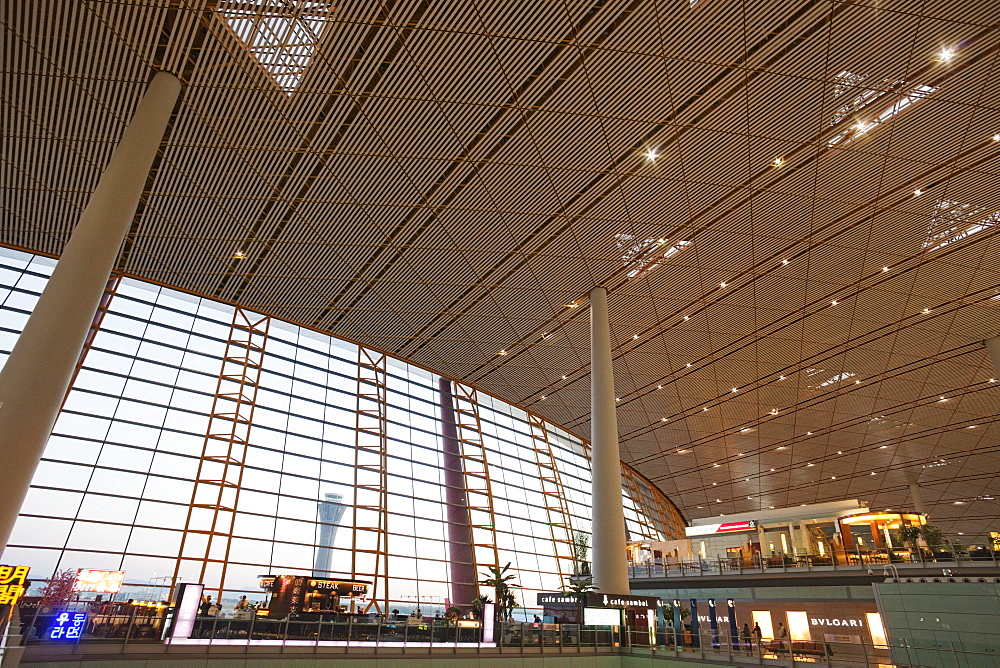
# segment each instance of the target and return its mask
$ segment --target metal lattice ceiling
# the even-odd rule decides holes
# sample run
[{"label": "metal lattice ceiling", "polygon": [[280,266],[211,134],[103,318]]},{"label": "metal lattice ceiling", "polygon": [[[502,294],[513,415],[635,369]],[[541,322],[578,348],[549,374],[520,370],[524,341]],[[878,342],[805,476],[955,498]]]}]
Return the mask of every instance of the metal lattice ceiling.
[{"label": "metal lattice ceiling", "polygon": [[653,480],[691,517],[857,497],[880,508],[908,506],[908,479],[918,478],[935,520],[946,530],[982,531],[996,518],[999,382],[980,341],[1000,330],[1000,140],[999,3],[970,0],[630,0],[499,3],[420,0],[331,4],[308,0],[34,0],[0,5],[3,40],[2,244],[58,255],[154,68],[176,72],[186,86],[121,258],[127,273],[257,309],[388,351],[528,407],[586,437],[589,407],[587,292],[596,283],[610,288],[623,458]]}]

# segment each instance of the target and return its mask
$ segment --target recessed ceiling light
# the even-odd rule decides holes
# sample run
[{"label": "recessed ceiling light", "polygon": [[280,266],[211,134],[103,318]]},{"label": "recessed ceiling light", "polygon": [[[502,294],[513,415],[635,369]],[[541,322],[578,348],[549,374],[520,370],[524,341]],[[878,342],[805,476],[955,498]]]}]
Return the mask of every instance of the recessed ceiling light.
[{"label": "recessed ceiling light", "polygon": [[962,501],[956,501],[955,500],[954,505],[962,505],[966,502]]},{"label": "recessed ceiling light", "polygon": [[242,250],[238,250],[234,253],[233,258],[239,260],[245,259],[245,254]]},{"label": "recessed ceiling light", "polygon": [[616,402],[620,402],[621,398],[620,400],[620,397],[616,397]]},{"label": "recessed ceiling light", "polygon": [[855,384],[859,384],[862,382],[859,380],[855,380]]},{"label": "recessed ceiling light", "polygon": [[784,159],[780,157],[776,158],[774,163],[772,163],[772,166],[777,167],[781,167],[784,163]]},{"label": "recessed ceiling light", "polygon": [[842,455],[843,454],[842,451],[838,451],[837,453],[838,455]]},{"label": "recessed ceiling light", "polygon": [[787,265],[789,262],[789,260],[787,259],[783,259],[782,262],[782,264]]},{"label": "recessed ceiling light", "polygon": [[814,464],[810,462],[811,463],[807,463],[806,467],[810,467],[814,466]]},{"label": "recessed ceiling light", "polygon": [[686,449],[682,449],[677,451],[678,454],[684,454],[690,451]]},{"label": "recessed ceiling light", "polygon": [[971,429],[977,428],[976,427],[976,425],[971,425],[966,428]]},{"label": "recessed ceiling light", "polygon": [[947,400],[947,398],[943,396],[942,395],[939,399],[940,402],[946,402]]},{"label": "recessed ceiling light", "polygon": [[779,380],[785,380],[785,376],[779,376]]},{"label": "recessed ceiling light", "polygon": [[889,267],[887,266],[883,266],[882,270],[883,272],[887,272],[889,271]]},{"label": "recessed ceiling light", "polygon": [[634,334],[633,337],[633,339],[638,339],[638,334]]},{"label": "recessed ceiling light", "polygon": [[990,378],[989,381],[990,382],[992,383],[997,382],[997,379],[995,378]]},{"label": "recessed ceiling light", "polygon": [[883,445],[879,447],[881,448],[879,449],[885,449],[889,446],[885,445]]},{"label": "recessed ceiling light", "polygon": [[836,476],[831,476],[832,481],[833,480],[836,480]]},{"label": "recessed ceiling light", "polygon": [[655,149],[649,149],[646,154],[646,159],[651,162],[656,160],[655,159],[657,158],[658,154]]},{"label": "recessed ceiling light", "polygon": [[925,314],[929,313],[930,311],[930,309],[928,308],[924,308],[922,312]]},{"label": "recessed ceiling light", "polygon": [[813,432],[809,431],[808,430],[807,435],[812,435],[812,433]]},{"label": "recessed ceiling light", "polygon": [[738,388],[735,388],[735,387],[730,390],[734,393],[738,392]]},{"label": "recessed ceiling light", "polygon": [[771,468],[770,470],[771,472],[775,472],[776,469],[775,468]]},{"label": "recessed ceiling light", "polygon": [[786,446],[779,446],[775,449],[777,450],[781,450],[786,449]]},{"label": "recessed ceiling light", "polygon": [[501,349],[498,354],[502,356],[505,355],[507,355],[507,351],[505,349]]},{"label": "recessed ceiling light", "polygon": [[662,417],[661,420],[663,422],[667,422],[668,420],[668,418],[666,417]]},{"label": "recessed ceiling light", "polygon": [[569,303],[571,304],[566,304],[566,307],[569,308],[577,308],[579,305],[575,303]]},{"label": "recessed ceiling light", "polygon": [[720,287],[725,288],[727,287],[727,284],[725,282],[721,282],[723,283],[720,283]]},{"label": "recessed ceiling light", "polygon": [[543,395],[539,398],[542,400],[546,400],[547,397],[544,395]]},{"label": "recessed ceiling light", "polygon": [[708,407],[703,407],[703,411],[707,411],[709,410]]},{"label": "recessed ceiling light", "polygon": [[717,503],[721,503],[721,499],[717,499],[716,501]]},{"label": "recessed ceiling light", "polygon": [[566,380],[568,376],[564,375],[562,376],[562,380]]},{"label": "recessed ceiling light", "polygon": [[715,464],[714,462],[713,467],[720,467],[720,464],[716,463]]},{"label": "recessed ceiling light", "polygon": [[691,363],[687,363],[686,365],[687,367],[691,367],[692,365]]},{"label": "recessed ceiling light", "polygon": [[689,316],[686,315],[682,318],[686,321],[688,321],[690,319]]},{"label": "recessed ceiling light", "polygon": [[875,473],[873,470],[870,474],[870,475],[874,476],[875,474]]},{"label": "recessed ceiling light", "polygon": [[662,389],[663,386],[662,385],[658,385],[657,388],[657,390]]},{"label": "recessed ceiling light", "polygon": [[919,189],[917,189],[913,191],[914,196],[919,196],[923,194],[923,191]]},{"label": "recessed ceiling light", "polygon": [[831,301],[831,305],[835,306],[839,303],[836,300],[832,300],[834,301]]},{"label": "recessed ceiling light", "polygon": [[996,142],[1000,142],[1000,133],[993,135],[992,139]]},{"label": "recessed ceiling light", "polygon": [[952,48],[943,48],[938,54],[938,60],[941,62],[949,62],[953,58],[955,54],[955,50]]},{"label": "recessed ceiling light", "polygon": [[768,506],[769,509],[773,509],[776,507],[774,506]]},{"label": "recessed ceiling light", "polygon": [[748,501],[749,500],[753,498],[752,496],[747,496]]},{"label": "recessed ceiling light", "polygon": [[714,485],[712,486],[716,486],[718,484],[715,482],[711,483]]}]

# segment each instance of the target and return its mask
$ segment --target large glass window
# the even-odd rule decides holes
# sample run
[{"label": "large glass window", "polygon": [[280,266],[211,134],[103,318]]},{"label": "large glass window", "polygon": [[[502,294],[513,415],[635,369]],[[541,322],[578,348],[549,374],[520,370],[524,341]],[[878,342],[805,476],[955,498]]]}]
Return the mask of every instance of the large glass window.
[{"label": "large glass window", "polygon": [[[231,368],[234,307],[128,278],[121,279],[57,421],[5,557],[34,567],[36,577],[67,568],[125,569],[129,583],[146,591],[159,585],[165,598],[184,539],[186,555],[206,539],[183,531],[205,508],[191,502],[200,468],[219,465],[201,458],[219,425],[245,433],[239,452],[242,469],[234,513],[225,527],[228,562],[223,599],[262,598],[255,576],[267,573],[387,574],[389,599],[399,604],[446,604],[451,570],[439,376],[398,359],[386,359],[373,385],[373,371],[359,366],[359,359],[380,358],[351,344],[290,323],[270,320],[256,382],[242,390],[254,403],[250,425],[221,421]],[[486,460],[493,517],[484,503],[473,503],[473,524],[493,527],[487,535],[477,528],[477,571],[493,563],[494,551],[480,539],[489,534],[501,565],[510,560],[529,603],[537,591],[560,589],[567,564],[566,530],[556,523],[589,533],[590,484],[588,446],[556,425],[544,425],[519,408],[466,388],[475,397],[478,431],[460,447],[478,449]],[[52,260],[0,248],[0,365],[5,360],[55,264]],[[675,507],[646,480],[627,468],[623,490],[627,529],[634,539],[678,538],[684,528]],[[380,521],[380,466],[356,467],[377,454],[384,437],[385,517]],[[553,487],[540,484],[545,456],[556,461],[559,504],[551,497]],[[330,504],[343,504],[344,512],[331,524]]]}]

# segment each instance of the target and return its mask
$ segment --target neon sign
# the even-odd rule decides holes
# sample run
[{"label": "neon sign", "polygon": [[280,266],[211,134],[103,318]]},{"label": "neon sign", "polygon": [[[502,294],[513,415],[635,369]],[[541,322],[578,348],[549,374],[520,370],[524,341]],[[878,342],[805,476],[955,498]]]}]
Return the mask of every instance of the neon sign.
[{"label": "neon sign", "polygon": [[87,617],[87,612],[62,611],[55,619],[48,633],[48,638],[54,640],[78,640],[81,638]]},{"label": "neon sign", "polygon": [[73,586],[73,592],[119,593],[125,576],[124,571],[115,571],[88,569],[78,569],[76,581]]},{"label": "neon sign", "polygon": [[0,565],[0,605],[15,605],[20,597],[24,593],[26,579],[30,569],[28,566],[18,566]]}]

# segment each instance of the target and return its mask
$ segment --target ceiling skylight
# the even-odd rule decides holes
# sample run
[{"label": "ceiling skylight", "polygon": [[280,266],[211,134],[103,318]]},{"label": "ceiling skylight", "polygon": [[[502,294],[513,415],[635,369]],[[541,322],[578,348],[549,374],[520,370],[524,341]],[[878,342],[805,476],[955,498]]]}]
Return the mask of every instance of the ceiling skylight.
[{"label": "ceiling skylight", "polygon": [[633,235],[621,233],[614,236],[617,248],[622,253],[621,258],[624,266],[629,268],[628,275],[629,279],[645,275],[656,269],[667,259],[677,254],[691,243],[690,241],[678,241],[673,244],[669,244],[667,239],[659,238],[640,239]]},{"label": "ceiling skylight", "polygon": [[817,384],[807,385],[810,388],[816,389],[829,386],[847,380],[856,375],[856,373],[850,372],[842,372],[824,381]]},{"label": "ceiling skylight", "polygon": [[843,71],[834,77],[833,96],[840,104],[832,113],[830,126],[844,128],[828,141],[829,146],[843,145],[877,128],[907,108],[935,92],[938,88],[925,85],[910,85],[904,80],[885,79],[868,83],[866,75]]},{"label": "ceiling skylight", "polygon": [[923,244],[923,248],[933,250],[939,249],[1000,223],[1000,212],[991,212],[952,200],[940,200],[935,203],[933,216],[927,232],[927,237]]},{"label": "ceiling skylight", "polygon": [[282,90],[290,94],[297,88],[314,55],[325,27],[334,9],[328,2],[312,0],[274,0],[251,2],[239,2],[235,0],[223,0],[217,9],[229,26]]}]

